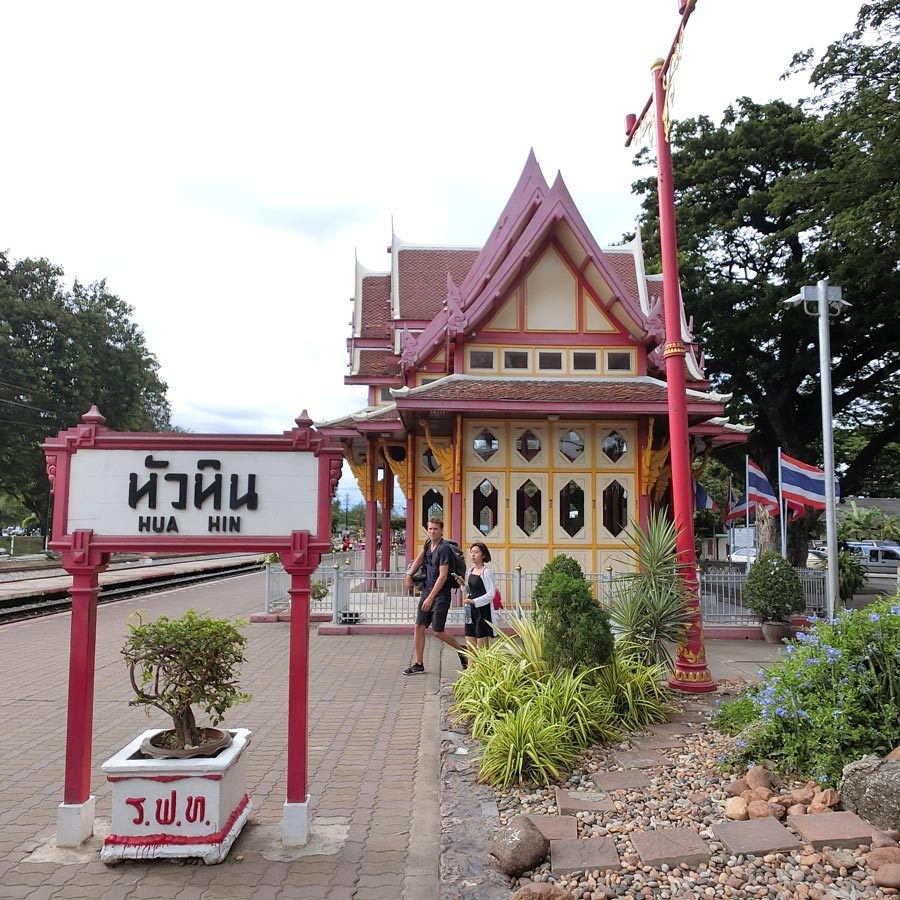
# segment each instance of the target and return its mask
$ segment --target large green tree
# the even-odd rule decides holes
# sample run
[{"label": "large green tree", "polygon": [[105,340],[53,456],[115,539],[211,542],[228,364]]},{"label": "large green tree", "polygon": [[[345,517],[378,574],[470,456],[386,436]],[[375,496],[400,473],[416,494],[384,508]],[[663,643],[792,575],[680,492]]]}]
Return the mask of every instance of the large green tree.
[{"label": "large green tree", "polygon": [[[718,389],[734,393],[730,415],[756,425],[748,446],[752,455],[774,475],[776,446],[811,463],[820,459],[822,434],[816,321],[797,310],[785,311],[780,302],[823,276],[842,287],[853,306],[831,325],[835,423],[855,437],[843,442],[842,493],[858,492],[900,435],[900,270],[897,241],[900,203],[900,0],[882,0],[862,6],[855,30],[831,46],[810,72],[816,100],[793,104],[780,101],[759,104],[742,97],[726,110],[719,125],[704,117],[675,124],[673,144],[679,255],[685,303],[706,356],[707,372]],[[658,209],[655,177],[637,181],[633,189],[643,196],[643,224],[648,250],[658,247]],[[809,65],[811,53],[795,56],[794,67]]]},{"label": "large green tree", "polygon": [[7,254],[0,251],[0,491],[16,498],[44,522],[48,503],[48,487],[39,443],[46,437],[76,423],[94,402],[106,417],[108,426],[120,430],[159,430],[168,428],[170,411],[156,358],[147,348],[143,335],[131,318],[132,308],[108,290],[103,280],[86,286],[76,281],[70,289],[65,285],[62,270],[45,259],[10,260]]}]

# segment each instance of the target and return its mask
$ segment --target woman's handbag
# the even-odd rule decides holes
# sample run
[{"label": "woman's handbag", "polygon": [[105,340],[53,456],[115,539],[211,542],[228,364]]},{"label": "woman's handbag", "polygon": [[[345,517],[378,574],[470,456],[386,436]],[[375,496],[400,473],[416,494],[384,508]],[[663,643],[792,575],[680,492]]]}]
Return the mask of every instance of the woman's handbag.
[{"label": "woman's handbag", "polygon": [[493,598],[493,609],[498,610],[503,609],[502,599],[501,594],[499,589],[496,589]]}]

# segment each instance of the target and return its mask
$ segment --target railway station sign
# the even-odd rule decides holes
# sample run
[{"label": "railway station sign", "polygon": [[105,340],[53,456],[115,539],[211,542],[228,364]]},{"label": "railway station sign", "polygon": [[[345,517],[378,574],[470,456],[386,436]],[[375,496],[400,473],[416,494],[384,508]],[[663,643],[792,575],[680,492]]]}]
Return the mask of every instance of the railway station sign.
[{"label": "railway station sign", "polygon": [[276,551],[282,549],[292,533],[303,532],[327,543],[330,539],[330,504],[340,475],[342,451],[313,429],[305,416],[298,419],[296,428],[278,435],[211,435],[116,432],[105,427],[103,417],[93,408],[79,425],[43,442],[54,501],[52,549],[64,550],[71,546],[75,532],[91,532],[91,547],[104,551],[139,549]]}]

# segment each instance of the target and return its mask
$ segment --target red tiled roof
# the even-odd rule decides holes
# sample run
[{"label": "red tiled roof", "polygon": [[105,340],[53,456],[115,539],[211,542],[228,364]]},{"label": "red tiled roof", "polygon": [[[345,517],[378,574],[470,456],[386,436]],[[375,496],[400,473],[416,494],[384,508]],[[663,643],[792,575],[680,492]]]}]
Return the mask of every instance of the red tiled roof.
[{"label": "red tiled roof", "polygon": [[[338,420],[322,423],[317,423],[316,428],[335,429],[355,428],[359,425],[372,422],[382,425],[402,425],[402,421],[395,407],[391,406],[379,410],[368,407],[356,413]],[[354,417],[365,413],[363,419]]]},{"label": "red tiled roof", "polygon": [[399,313],[402,319],[431,320],[440,312],[447,295],[447,273],[451,274],[457,285],[461,284],[478,255],[480,251],[471,249],[400,247],[398,255]]},{"label": "red tiled roof", "polygon": [[[665,403],[667,399],[666,385],[634,379],[611,380],[589,379],[580,380],[511,378],[501,379],[485,377],[457,376],[440,380],[406,395],[395,395],[398,405],[403,406],[405,399],[434,402],[463,400],[480,401],[538,401],[550,403]],[[711,397],[701,397],[690,395],[687,403],[707,403],[721,405],[721,402]]]},{"label": "red tiled roof", "polygon": [[634,257],[631,252],[604,252],[604,258],[613,272],[622,282],[625,287],[630,293],[634,302],[638,304],[640,299],[638,289]]},{"label": "red tiled roof", "polygon": [[655,302],[663,297],[663,282],[660,280],[653,280],[647,279],[646,283],[651,306]]},{"label": "red tiled roof", "polygon": [[391,277],[388,273],[383,275],[365,275],[362,281],[361,338],[389,338],[390,334],[389,324],[391,317],[390,297]]},{"label": "red tiled roof", "polygon": [[355,375],[381,377],[392,377],[399,375],[399,359],[389,350],[380,350],[360,349],[359,354],[359,370]]}]

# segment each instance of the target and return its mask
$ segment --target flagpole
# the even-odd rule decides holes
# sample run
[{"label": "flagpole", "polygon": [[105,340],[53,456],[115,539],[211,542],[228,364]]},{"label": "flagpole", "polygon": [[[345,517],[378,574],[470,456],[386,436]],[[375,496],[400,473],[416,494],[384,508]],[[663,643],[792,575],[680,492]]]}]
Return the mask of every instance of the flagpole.
[{"label": "flagpole", "polygon": [[[745,455],[745,499],[746,503],[745,516],[745,528],[749,533],[750,525],[750,510],[749,487],[749,455]],[[754,529],[753,547],[756,549],[756,542],[755,531]],[[749,557],[750,555],[748,551],[748,569],[750,560]]]},{"label": "flagpole", "polygon": [[779,507],[781,515],[781,553],[783,558],[787,560],[787,517],[785,501],[783,497],[782,484],[783,480],[782,475],[782,449],[779,445],[777,449],[778,475],[779,483],[778,487],[779,497]]}]

